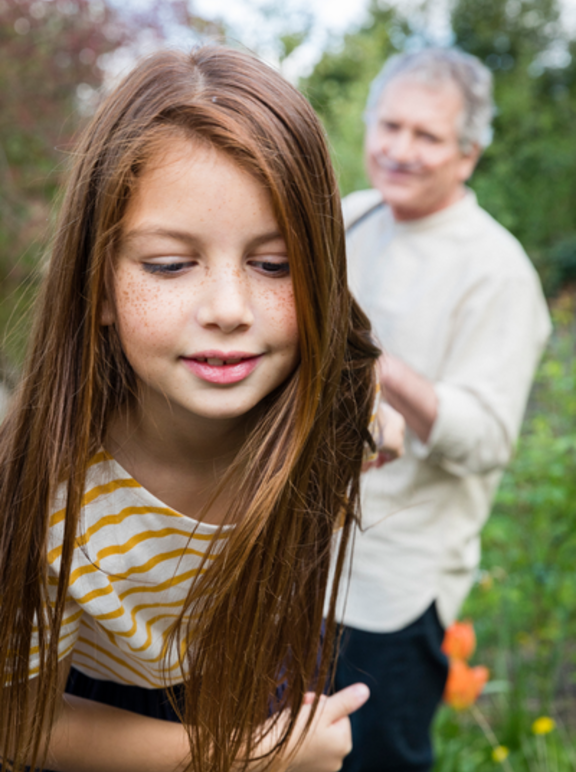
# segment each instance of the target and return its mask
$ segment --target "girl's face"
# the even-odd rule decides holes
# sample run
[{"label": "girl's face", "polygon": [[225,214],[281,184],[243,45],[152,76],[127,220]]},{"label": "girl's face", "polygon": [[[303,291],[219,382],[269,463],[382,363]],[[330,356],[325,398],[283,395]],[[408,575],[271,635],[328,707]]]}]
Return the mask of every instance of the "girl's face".
[{"label": "girl's face", "polygon": [[142,386],[141,410],[148,420],[165,416],[167,403],[174,418],[235,419],[245,415],[294,371],[299,359],[298,330],[287,252],[274,215],[269,196],[263,186],[222,152],[184,138],[167,140],[168,150],[146,167],[127,209],[114,275],[115,304],[105,302],[102,324],[116,324],[125,353]]}]

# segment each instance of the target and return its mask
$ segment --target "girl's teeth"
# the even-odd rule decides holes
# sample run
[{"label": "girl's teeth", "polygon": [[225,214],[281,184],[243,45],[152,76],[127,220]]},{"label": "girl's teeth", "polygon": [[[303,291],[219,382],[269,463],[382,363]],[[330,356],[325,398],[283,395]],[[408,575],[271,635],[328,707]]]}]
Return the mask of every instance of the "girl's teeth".
[{"label": "girl's teeth", "polygon": [[243,360],[240,358],[233,358],[226,360],[221,359],[217,358],[205,358],[197,357],[197,362],[205,362],[210,365],[215,366],[221,366],[229,364],[237,364]]}]

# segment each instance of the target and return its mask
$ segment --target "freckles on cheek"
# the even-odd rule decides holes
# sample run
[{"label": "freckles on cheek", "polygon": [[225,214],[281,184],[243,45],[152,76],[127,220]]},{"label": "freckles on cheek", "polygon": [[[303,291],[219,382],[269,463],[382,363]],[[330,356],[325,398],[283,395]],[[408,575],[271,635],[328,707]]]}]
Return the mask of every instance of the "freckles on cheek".
[{"label": "freckles on cheek", "polygon": [[270,325],[275,331],[283,334],[289,344],[292,344],[298,340],[298,328],[296,310],[293,290],[291,286],[284,291],[279,292],[272,298],[268,299],[269,319]]},{"label": "freckles on cheek", "polygon": [[169,342],[170,321],[179,306],[173,299],[167,303],[162,296],[162,291],[157,287],[151,287],[146,281],[132,278],[123,282],[117,287],[116,298],[119,332],[122,342],[127,354],[142,349],[149,349],[160,348]]},{"label": "freckles on cheek", "polygon": [[124,282],[120,290],[117,294],[118,315],[121,323],[121,327],[128,333],[132,333],[143,326],[147,327],[150,323],[150,310],[158,299],[155,292],[149,288],[142,282],[134,280]]}]

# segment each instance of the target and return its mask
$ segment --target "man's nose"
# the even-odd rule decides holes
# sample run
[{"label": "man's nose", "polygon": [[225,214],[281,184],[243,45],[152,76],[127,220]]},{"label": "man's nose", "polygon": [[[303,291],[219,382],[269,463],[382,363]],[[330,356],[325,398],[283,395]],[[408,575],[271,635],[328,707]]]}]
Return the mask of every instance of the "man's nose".
[{"label": "man's nose", "polygon": [[210,269],[204,279],[200,294],[197,316],[199,323],[205,327],[216,327],[226,334],[239,328],[251,326],[254,320],[253,316],[250,293],[247,279],[238,267],[225,266]]},{"label": "man's nose", "polygon": [[416,158],[416,147],[412,133],[406,129],[395,133],[388,143],[388,156],[398,163],[412,163]]}]

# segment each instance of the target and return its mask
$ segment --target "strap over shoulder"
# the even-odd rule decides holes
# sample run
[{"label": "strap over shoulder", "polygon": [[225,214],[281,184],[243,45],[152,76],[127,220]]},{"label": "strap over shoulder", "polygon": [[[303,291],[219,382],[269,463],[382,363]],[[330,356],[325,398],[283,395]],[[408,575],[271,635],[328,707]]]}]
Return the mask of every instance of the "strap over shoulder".
[{"label": "strap over shoulder", "polygon": [[353,229],[367,218],[374,212],[385,206],[381,196],[378,190],[371,189],[353,193],[345,197],[342,202],[345,225],[347,235]]}]

